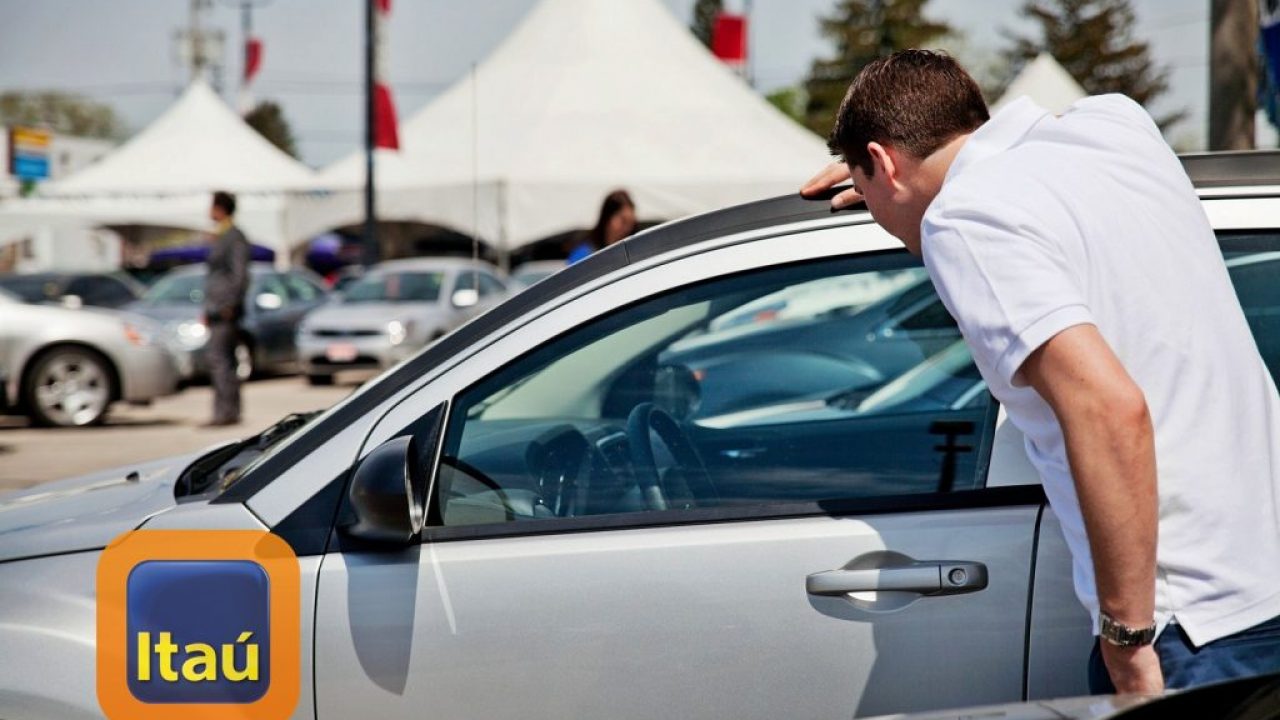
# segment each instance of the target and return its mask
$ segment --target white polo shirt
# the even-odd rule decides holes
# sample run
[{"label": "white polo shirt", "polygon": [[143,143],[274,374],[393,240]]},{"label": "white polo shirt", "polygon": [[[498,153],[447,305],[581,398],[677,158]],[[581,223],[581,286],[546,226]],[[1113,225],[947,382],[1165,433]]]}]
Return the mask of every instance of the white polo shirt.
[{"label": "white polo shirt", "polygon": [[1112,95],[1083,99],[1058,118],[1023,97],[978,129],[962,147],[922,222],[922,257],[945,305],[956,319],[991,391],[1025,435],[1027,455],[1038,470],[1072,552],[1076,593],[1097,621],[1098,606],[1090,551],[1059,425],[1048,404],[1016,375],[1029,354],[1060,331],[1079,324],[1095,324],[1145,395],[1154,423],[1159,495],[1158,562],[1155,599],[1159,627],[1175,619],[1197,646],[1280,615],[1280,397],[1257,349],[1229,279],[1214,234],[1185,171],[1146,112],[1127,97]]}]

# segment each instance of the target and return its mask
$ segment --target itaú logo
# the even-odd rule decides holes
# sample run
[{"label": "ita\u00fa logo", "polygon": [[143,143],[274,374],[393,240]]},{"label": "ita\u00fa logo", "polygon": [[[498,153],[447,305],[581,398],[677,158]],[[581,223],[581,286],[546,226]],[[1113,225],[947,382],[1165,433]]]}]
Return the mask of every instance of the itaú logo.
[{"label": "ita\u00fa logo", "polygon": [[297,702],[299,678],[299,603],[297,562],[286,542],[268,533],[252,531],[138,531],[121,536],[106,549],[98,568],[98,696],[108,718],[154,718],[165,717],[277,719],[287,717]]}]

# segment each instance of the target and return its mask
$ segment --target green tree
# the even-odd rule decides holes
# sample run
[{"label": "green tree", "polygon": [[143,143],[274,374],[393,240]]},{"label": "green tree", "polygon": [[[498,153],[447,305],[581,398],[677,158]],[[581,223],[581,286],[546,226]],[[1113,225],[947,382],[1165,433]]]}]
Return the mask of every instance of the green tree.
[{"label": "green tree", "polygon": [[805,110],[806,102],[803,88],[797,87],[785,87],[766,94],[766,100],[776,108],[800,124],[805,125]]},{"label": "green tree", "polygon": [[[1042,52],[1049,52],[1089,94],[1123,93],[1146,107],[1168,90],[1169,68],[1157,64],[1152,57],[1149,44],[1134,37],[1135,16],[1129,0],[1027,0],[1019,12],[1039,26],[1039,35],[1021,36],[1006,31],[1014,45],[1004,54],[1008,61],[1009,74],[1005,81],[1006,86],[1025,65]],[[1180,110],[1156,119],[1157,124],[1163,129],[1185,118],[1186,110]]]},{"label": "green tree", "polygon": [[693,10],[693,16],[691,24],[691,31],[706,47],[710,48],[712,44],[712,35],[716,17],[723,9],[723,0],[696,0]]},{"label": "green tree", "polygon": [[125,133],[123,123],[111,107],[74,94],[51,92],[10,92],[0,93],[0,125],[25,125],[47,127],[60,134],[116,140],[122,139]]},{"label": "green tree", "polygon": [[280,106],[272,101],[263,101],[254,107],[244,118],[246,123],[280,150],[293,157],[297,157],[295,142],[291,129]]},{"label": "green tree", "polygon": [[821,33],[835,46],[832,57],[815,60],[805,84],[807,99],[805,110],[805,124],[813,131],[825,137],[830,131],[840,104],[851,81],[864,66],[879,57],[901,49],[925,47],[951,33],[953,29],[946,23],[925,17],[923,11],[929,0],[839,0],[833,14],[820,20]]}]

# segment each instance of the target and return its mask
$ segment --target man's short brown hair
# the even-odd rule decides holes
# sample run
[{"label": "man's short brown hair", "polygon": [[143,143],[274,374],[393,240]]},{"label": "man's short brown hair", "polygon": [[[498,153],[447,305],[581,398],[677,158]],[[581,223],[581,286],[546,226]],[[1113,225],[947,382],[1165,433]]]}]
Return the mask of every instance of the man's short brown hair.
[{"label": "man's short brown hair", "polygon": [[869,141],[895,147],[917,158],[925,158],[959,135],[972,132],[989,119],[989,113],[976,82],[952,57],[940,52],[912,49],[898,52],[870,63],[854,79],[842,103],[827,144],[834,155],[842,156],[850,166],[858,166],[869,178],[875,171],[866,147]]},{"label": "man's short brown hair", "polygon": [[223,191],[214,191],[213,196],[212,205],[219,208],[228,216],[234,216],[236,209],[236,199],[234,195],[229,192]]}]

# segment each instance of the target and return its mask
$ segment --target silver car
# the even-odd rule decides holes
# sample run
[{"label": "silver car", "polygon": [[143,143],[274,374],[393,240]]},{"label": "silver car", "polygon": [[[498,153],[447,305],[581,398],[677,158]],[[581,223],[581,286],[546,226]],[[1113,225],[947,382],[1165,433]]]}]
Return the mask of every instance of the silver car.
[{"label": "silver car", "polygon": [[493,266],[480,262],[442,258],[390,260],[374,267],[346,286],[332,302],[311,312],[299,326],[296,343],[302,369],[310,385],[331,385],[336,372],[353,369],[385,369],[399,363],[505,297],[507,290]]},{"label": "silver car", "polygon": [[70,309],[54,306],[24,304],[14,296],[0,290],[0,366],[7,369],[6,391],[0,395],[9,398],[9,411],[28,415],[35,424],[50,426],[81,426],[102,423],[113,401],[144,403],[176,391],[181,370],[178,359],[166,346],[161,328],[145,317],[101,309]]},{"label": "silver car", "polygon": [[[790,197],[753,204],[667,225],[634,236],[510,298],[312,419],[292,418],[260,437],[210,451],[0,496],[0,717],[94,716],[94,568],[103,546],[126,529],[268,528],[296,550],[301,572],[302,687],[294,718],[718,718],[849,717],[1084,695],[1091,624],[1073,593],[1068,549],[1015,429],[973,376],[962,345],[920,346],[915,364],[824,352],[808,332],[759,336],[788,321],[731,323],[761,297],[810,297],[812,288],[847,288],[849,298],[793,319],[839,323],[845,308],[867,307],[867,287],[908,287],[919,265],[860,208],[832,214],[825,202]],[[1226,254],[1280,252],[1280,156],[1274,154],[1187,160]],[[1266,283],[1240,295],[1250,318],[1279,310]],[[678,363],[678,351],[713,333],[716,353],[693,367]],[[733,392],[732,409],[705,413],[726,404],[715,393]]]}]

